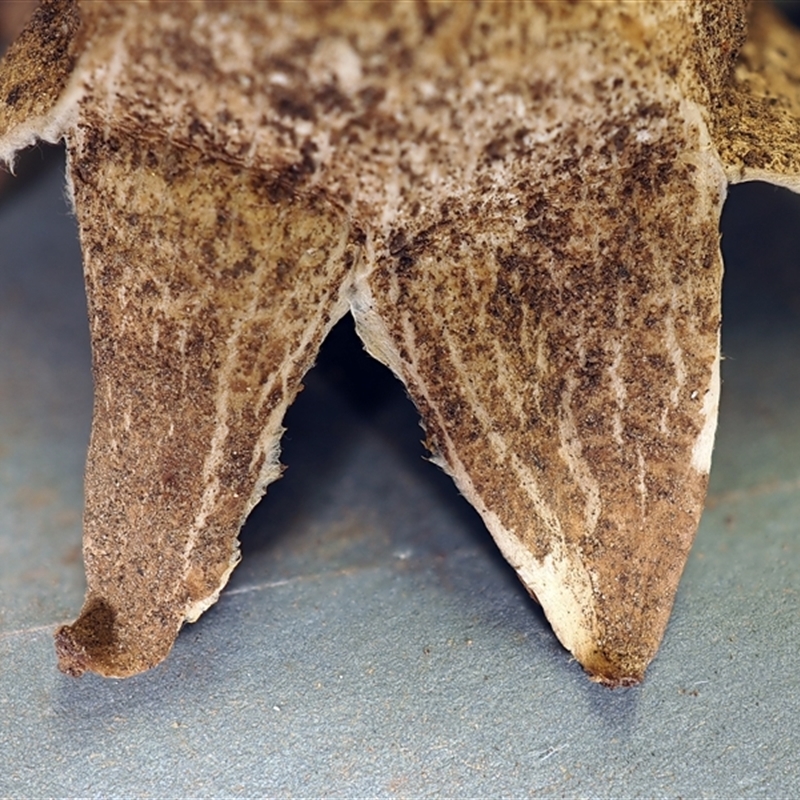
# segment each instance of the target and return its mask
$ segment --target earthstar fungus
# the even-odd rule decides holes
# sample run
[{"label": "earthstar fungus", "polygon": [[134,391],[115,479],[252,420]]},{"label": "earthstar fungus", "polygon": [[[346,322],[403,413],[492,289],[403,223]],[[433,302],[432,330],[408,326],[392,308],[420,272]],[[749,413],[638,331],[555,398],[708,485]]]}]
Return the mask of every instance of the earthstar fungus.
[{"label": "earthstar fungus", "polygon": [[330,328],[349,310],[367,350],[401,378],[421,415],[431,453],[474,507],[563,642],[594,679],[611,686],[637,684],[658,648],[703,507],[718,407],[721,264],[718,222],[728,182],[761,178],[799,189],[799,37],[768,7],[737,2],[570,3],[497,2],[91,3],[45,0],[1,64],[0,159],[40,139],[67,141],[68,175],[84,253],[95,384],[95,408],[87,466],[84,546],[88,591],[80,618],[55,634],[61,670],[121,677],[148,669],[166,657],[184,620],[193,621],[215,601],[239,559],[237,531],[279,470],[278,453],[284,415]]}]

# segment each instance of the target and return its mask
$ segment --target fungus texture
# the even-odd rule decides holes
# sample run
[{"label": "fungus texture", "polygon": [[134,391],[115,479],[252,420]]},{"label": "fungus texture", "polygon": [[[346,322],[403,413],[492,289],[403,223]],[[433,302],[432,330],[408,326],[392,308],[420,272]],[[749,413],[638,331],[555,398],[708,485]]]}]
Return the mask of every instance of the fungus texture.
[{"label": "fungus texture", "polygon": [[79,619],[55,634],[61,670],[132,676],[165,658],[181,626],[214,603],[239,558],[237,531],[279,470],[278,453],[284,415],[331,326],[349,311],[367,350],[402,379],[421,416],[432,456],[479,512],[497,544],[545,612],[558,638],[594,679],[611,686],[637,684],[660,643],[704,503],[718,408],[721,265],[718,224],[728,182],[760,178],[800,189],[799,38],[769,7],[741,2],[477,2],[105,3],[45,0],[0,65],[0,159],[40,139],[67,141],[68,177],[83,248],[93,351],[95,409],[87,468],[84,549],[89,591]]}]

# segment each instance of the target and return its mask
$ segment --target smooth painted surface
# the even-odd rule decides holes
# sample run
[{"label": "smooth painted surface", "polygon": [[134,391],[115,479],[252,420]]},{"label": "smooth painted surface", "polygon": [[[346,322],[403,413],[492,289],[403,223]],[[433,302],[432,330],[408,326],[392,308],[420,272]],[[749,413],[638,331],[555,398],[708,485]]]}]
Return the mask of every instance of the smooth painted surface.
[{"label": "smooth painted surface", "polygon": [[244,560],[217,606],[183,631],[168,661],[148,674],[119,683],[90,676],[75,681],[56,672],[51,632],[79,610],[84,587],[80,550],[81,479],[91,411],[90,361],[78,246],[57,165],[0,202],[0,796],[556,796],[795,797],[800,790],[800,684],[795,658],[800,632],[800,263],[800,201],[763,185],[738,189],[726,214],[724,243],[727,260],[722,407],[709,502],[662,648],[641,688],[612,692],[590,683],[555,640],[544,619],[498,554],[480,521],[438,469],[424,461],[415,412],[389,374],[362,355],[346,327],[337,329],[288,419],[283,460],[290,469],[255,512],[243,536]]}]

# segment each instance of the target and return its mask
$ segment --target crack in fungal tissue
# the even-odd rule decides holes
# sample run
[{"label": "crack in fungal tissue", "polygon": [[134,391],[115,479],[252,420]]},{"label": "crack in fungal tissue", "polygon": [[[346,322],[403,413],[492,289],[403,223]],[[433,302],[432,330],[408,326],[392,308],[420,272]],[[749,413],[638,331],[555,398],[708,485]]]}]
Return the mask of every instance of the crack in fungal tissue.
[{"label": "crack in fungal tissue", "polygon": [[659,646],[704,504],[718,406],[721,264],[718,225],[728,183],[759,178],[800,190],[800,38],[770,6],[742,2],[484,2],[102,3],[44,0],[0,66],[0,159],[40,140],[67,142],[68,178],[83,250],[93,352],[95,404],[85,483],[84,550],[88,590],[79,619],[55,633],[60,669],[121,677],[147,670],[166,657],[184,620],[193,621],[215,601],[239,559],[238,530],[280,468],[278,459],[283,417],[329,330],[348,311],[368,351],[401,378],[420,413],[431,453],[474,507],[560,638],[593,679],[611,686],[637,684]]}]

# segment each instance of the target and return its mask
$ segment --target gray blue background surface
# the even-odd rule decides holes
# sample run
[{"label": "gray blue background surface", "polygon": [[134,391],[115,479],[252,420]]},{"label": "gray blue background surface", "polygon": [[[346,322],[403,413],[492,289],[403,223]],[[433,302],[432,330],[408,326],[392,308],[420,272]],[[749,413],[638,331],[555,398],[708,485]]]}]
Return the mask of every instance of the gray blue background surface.
[{"label": "gray blue background surface", "polygon": [[244,559],[217,605],[182,632],[169,659],[150,673],[124,681],[65,677],[56,670],[51,631],[79,611],[85,587],[80,552],[83,466],[91,416],[90,356],[76,227],[63,198],[63,165],[44,150],[26,156],[39,172],[0,198],[0,797],[62,796],[197,797],[246,796],[797,797],[800,792],[800,681],[797,658],[800,635],[800,198],[761,184],[734,189],[725,210],[723,248],[727,260],[722,407],[708,504],[661,650],[641,687],[613,692],[590,683],[558,643],[473,512],[444,475],[423,459],[417,416],[398,382],[361,352],[348,321],[335,330],[288,419],[282,459],[289,469],[256,510],[242,535]]}]

